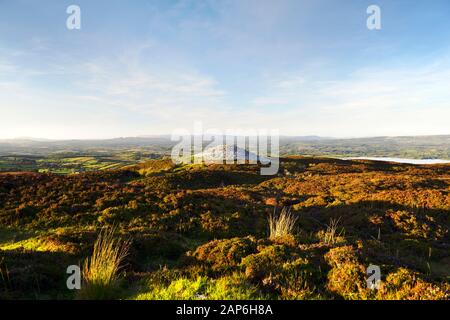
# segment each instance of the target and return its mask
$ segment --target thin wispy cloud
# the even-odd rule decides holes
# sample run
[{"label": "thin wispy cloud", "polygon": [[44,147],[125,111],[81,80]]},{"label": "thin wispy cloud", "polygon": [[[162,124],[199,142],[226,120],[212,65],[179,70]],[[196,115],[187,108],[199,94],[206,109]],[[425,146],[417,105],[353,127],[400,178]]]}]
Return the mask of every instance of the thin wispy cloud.
[{"label": "thin wispy cloud", "polygon": [[[449,119],[450,50],[442,39],[450,36],[449,22],[443,13],[449,6],[446,1],[436,1],[426,7],[434,15],[423,15],[424,6],[411,7],[407,1],[380,2],[383,12],[383,29],[375,32],[368,31],[365,24],[367,3],[354,1],[342,6],[328,1],[286,1],[158,1],[145,4],[110,3],[106,12],[102,2],[79,1],[83,22],[81,31],[68,31],[65,26],[65,8],[46,1],[31,8],[35,13],[30,20],[19,23],[23,8],[21,3],[1,3],[0,16],[0,137],[33,136],[54,138],[107,137],[165,133],[181,127],[191,128],[196,121],[201,121],[208,127],[221,129],[242,127],[277,129],[283,134],[303,135],[354,136],[449,133],[444,119]],[[15,27],[14,38],[2,27],[6,22]]]}]

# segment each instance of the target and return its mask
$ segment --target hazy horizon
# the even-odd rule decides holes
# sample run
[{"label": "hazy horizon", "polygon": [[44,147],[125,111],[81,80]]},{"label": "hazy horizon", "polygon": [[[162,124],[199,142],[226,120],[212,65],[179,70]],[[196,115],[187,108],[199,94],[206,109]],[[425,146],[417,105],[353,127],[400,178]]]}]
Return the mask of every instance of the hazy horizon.
[{"label": "hazy horizon", "polygon": [[[117,139],[140,138],[158,138],[165,137],[170,138],[171,134],[169,133],[163,133],[161,134],[144,135],[130,136],[120,136],[120,135],[102,138],[61,138],[30,137],[26,136],[9,138],[4,138],[0,137],[0,141],[24,140],[37,141],[57,141],[90,140],[112,140]],[[307,135],[280,135],[280,138],[306,138],[329,139],[333,139],[337,140],[342,139],[344,140],[349,139],[360,139],[383,138],[403,138],[426,137],[439,137],[437,136],[446,137],[450,137],[450,132],[449,134],[429,135],[410,135],[388,136],[341,136],[343,137],[333,136]],[[238,135],[229,135],[232,136],[240,136]]]},{"label": "hazy horizon", "polygon": [[[22,1],[0,1],[0,138],[31,137],[62,140],[85,139],[106,139],[171,133],[180,128],[191,130],[195,121],[202,121],[204,128],[233,129],[278,129],[283,136],[316,136],[343,138],[394,136],[449,135],[450,103],[450,22],[448,15],[450,3],[445,0],[411,2],[406,0],[392,1],[302,1],[294,0],[272,1],[201,1],[181,0],[141,2],[105,1]],[[81,30],[69,30],[66,26],[67,6],[77,4],[81,11]],[[381,30],[369,30],[366,25],[368,5],[379,5],[381,12]]]}]

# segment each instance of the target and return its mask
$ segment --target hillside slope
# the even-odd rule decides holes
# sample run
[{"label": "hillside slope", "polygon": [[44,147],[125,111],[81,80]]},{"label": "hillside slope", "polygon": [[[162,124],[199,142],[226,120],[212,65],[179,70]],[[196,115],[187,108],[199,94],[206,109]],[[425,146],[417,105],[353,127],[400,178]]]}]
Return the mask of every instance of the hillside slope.
[{"label": "hillside slope", "polygon": [[[278,299],[448,299],[450,286],[450,165],[419,166],[369,161],[345,161],[333,159],[291,157],[282,159],[280,173],[277,177],[260,176],[258,165],[197,165],[175,166],[164,160],[157,160],[120,170],[108,170],[64,176],[47,173],[0,173],[0,298],[72,298],[74,294],[65,287],[66,266],[79,263],[90,254],[98,231],[105,226],[116,225],[122,237],[131,239],[131,250],[117,299],[174,299],[178,298],[237,299],[273,298]],[[268,238],[268,215],[288,206],[297,219],[294,235],[277,238]],[[381,266],[383,284],[379,290],[368,290],[365,271],[370,264]]]}]

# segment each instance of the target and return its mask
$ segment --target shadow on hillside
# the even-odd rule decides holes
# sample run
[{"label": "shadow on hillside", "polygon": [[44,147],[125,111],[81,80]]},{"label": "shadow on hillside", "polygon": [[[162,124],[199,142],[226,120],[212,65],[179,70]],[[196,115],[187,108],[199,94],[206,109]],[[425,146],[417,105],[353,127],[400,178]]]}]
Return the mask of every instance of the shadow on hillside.
[{"label": "shadow on hillside", "polygon": [[263,176],[256,173],[248,172],[220,171],[218,170],[197,170],[193,171],[182,171],[174,173],[166,173],[147,177],[143,179],[144,184],[149,185],[153,185],[156,187],[163,187],[169,190],[184,189],[188,190],[207,189],[223,187],[235,185],[256,185],[266,180],[273,178],[272,176]]},{"label": "shadow on hillside", "polygon": [[[384,263],[400,266],[405,266],[426,273],[434,273],[429,264],[435,263],[441,270],[443,261],[449,261],[450,255],[450,243],[449,224],[450,210],[411,207],[399,204],[383,201],[362,201],[357,203],[328,206],[315,206],[297,210],[299,228],[309,233],[327,229],[331,219],[339,222],[338,231],[343,231],[345,239],[351,243],[363,241],[363,251],[369,257]],[[439,272],[440,275],[449,275],[450,264],[447,262],[447,272]]]},{"label": "shadow on hillside", "polygon": [[10,250],[0,251],[0,299],[14,299],[18,298],[23,299],[62,298],[71,296],[71,291],[67,289],[66,282],[68,275],[66,272],[68,265],[78,265],[79,261],[77,257],[64,252],[45,252],[18,249]]},{"label": "shadow on hillside", "polygon": [[[423,219],[426,216],[430,216],[444,224],[446,223],[450,214],[450,210],[421,207],[413,207],[387,201],[360,201],[355,203],[324,206],[313,206],[302,209],[298,211],[301,218],[311,218],[321,224],[328,222],[330,218],[337,218],[341,217],[343,223],[347,222],[348,226],[354,225],[356,227],[366,227],[374,223],[367,220],[370,216],[385,216],[388,210],[397,211],[404,211]],[[361,226],[358,222],[362,222]],[[390,230],[393,232],[396,230]]]}]

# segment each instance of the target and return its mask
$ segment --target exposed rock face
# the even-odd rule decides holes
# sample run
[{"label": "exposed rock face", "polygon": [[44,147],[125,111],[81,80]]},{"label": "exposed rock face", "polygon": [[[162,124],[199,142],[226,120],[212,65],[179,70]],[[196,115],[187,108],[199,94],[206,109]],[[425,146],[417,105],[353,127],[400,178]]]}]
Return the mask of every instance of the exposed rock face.
[{"label": "exposed rock face", "polygon": [[202,152],[195,155],[196,158],[202,158],[205,163],[222,163],[224,160],[228,162],[247,163],[255,164],[259,161],[266,163],[270,162],[270,160],[264,157],[261,157],[254,153],[246,150],[242,148],[236,147],[233,145],[219,145],[217,146],[208,148]]}]

